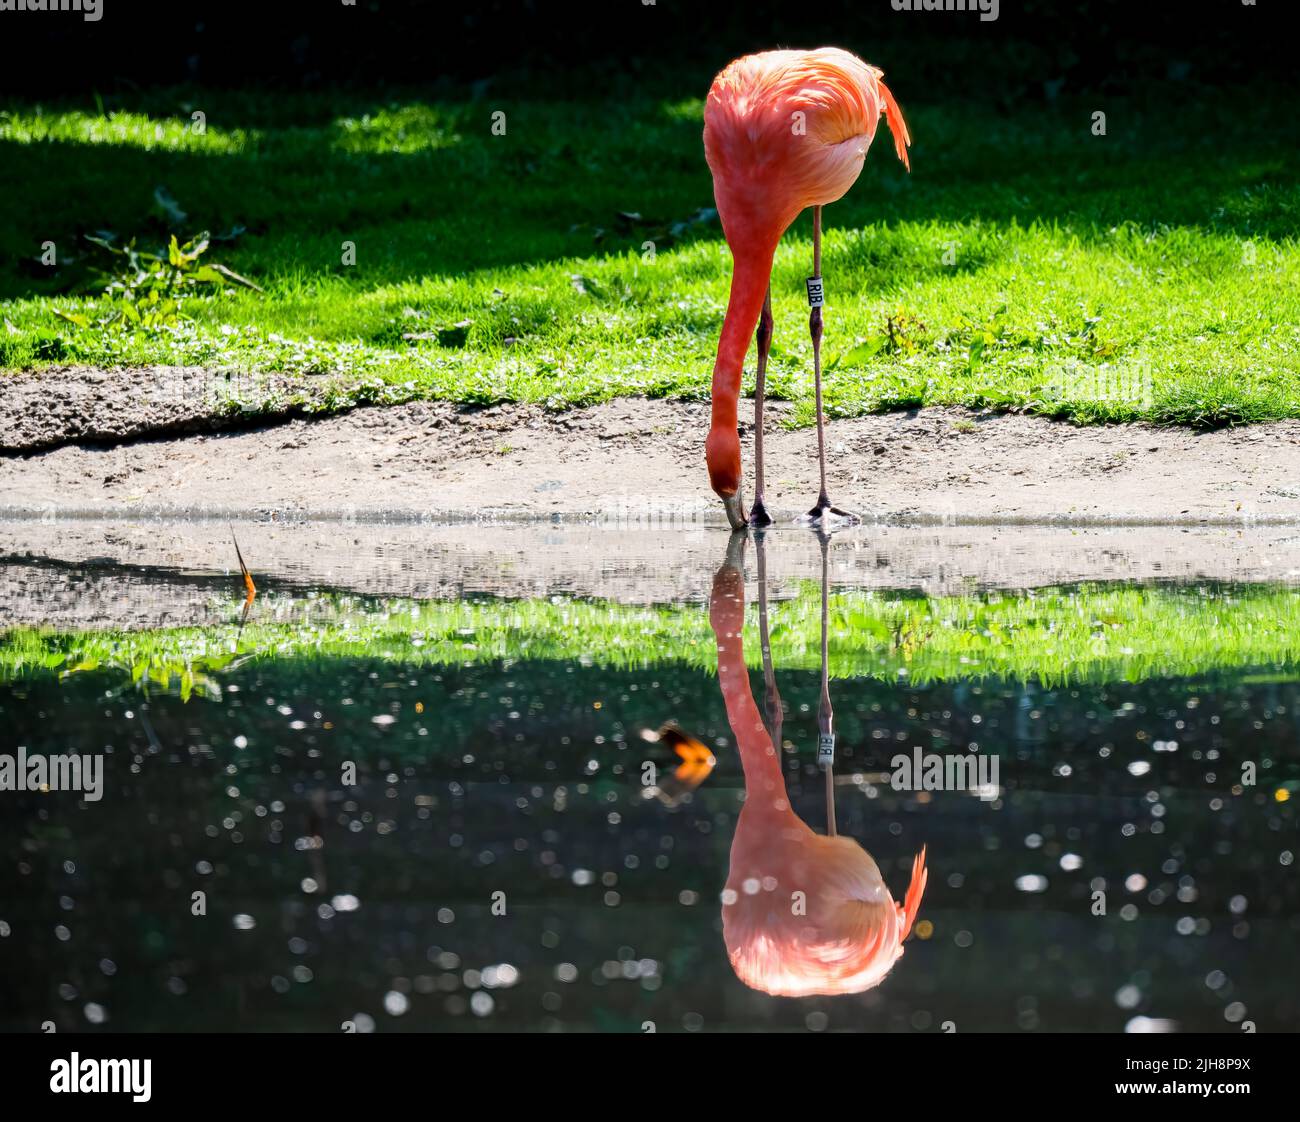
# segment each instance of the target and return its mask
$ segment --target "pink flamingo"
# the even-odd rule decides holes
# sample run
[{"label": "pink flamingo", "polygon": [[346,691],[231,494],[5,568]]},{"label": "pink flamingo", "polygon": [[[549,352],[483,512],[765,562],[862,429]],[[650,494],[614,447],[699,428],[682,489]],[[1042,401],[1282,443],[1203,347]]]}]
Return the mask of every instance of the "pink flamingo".
[{"label": "pink flamingo", "polygon": [[764,504],[762,436],[764,383],[772,332],[770,281],[775,249],[783,233],[805,208],[813,207],[813,276],[809,281],[821,490],[809,517],[816,525],[847,514],[832,506],[827,492],[820,361],[822,285],[821,280],[821,207],[842,198],[858,177],[881,116],[885,116],[899,157],[907,167],[910,138],[900,109],[881,79],[882,71],[835,47],[808,51],[772,51],[743,57],[729,64],[714,80],[705,107],[704,145],[724,234],[733,255],[732,285],[713,374],[711,426],[705,449],[712,488],[722,499],[733,530],[748,525],[741,496],[742,473],[737,413],[744,359],[757,325],[757,375],[755,399],[755,500],[750,518],[757,527],[772,524]]},{"label": "pink flamingo", "polygon": [[[901,904],[894,900],[873,857],[853,840],[836,834],[829,767],[827,773],[828,835],[816,834],[791,808],[781,765],[781,708],[764,633],[764,665],[771,730],[764,722],[752,694],[742,638],[745,615],[743,561],[745,535],[733,533],[724,562],[716,573],[710,599],[710,620],[717,646],[718,675],[728,719],[742,760],[746,795],[732,844],[722,916],[724,940],[733,969],[744,984],[770,994],[784,996],[857,993],[879,984],[904,952],[903,945],[915,923],[928,878],[925,847],[914,857],[909,887]],[[760,534],[757,543],[760,567],[760,628],[765,631],[764,543]],[[823,693],[825,697],[825,641],[823,637]]]}]

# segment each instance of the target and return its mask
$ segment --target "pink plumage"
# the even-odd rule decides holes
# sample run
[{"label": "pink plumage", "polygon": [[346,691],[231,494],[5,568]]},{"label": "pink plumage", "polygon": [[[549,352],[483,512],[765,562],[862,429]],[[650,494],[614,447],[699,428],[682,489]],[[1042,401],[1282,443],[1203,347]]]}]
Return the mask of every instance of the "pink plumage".
[{"label": "pink plumage", "polygon": [[737,495],[742,477],[736,412],[744,363],[770,281],[772,260],[781,235],[804,209],[838,201],[856,181],[882,116],[891,131],[897,156],[908,166],[909,132],[897,103],[881,79],[883,71],[836,47],[807,51],[772,51],[743,57],[729,64],[714,80],[705,105],[704,149],[713,177],[716,204],[734,262],[731,292],[713,373],[713,417],[706,450],[711,486],[724,501]]}]

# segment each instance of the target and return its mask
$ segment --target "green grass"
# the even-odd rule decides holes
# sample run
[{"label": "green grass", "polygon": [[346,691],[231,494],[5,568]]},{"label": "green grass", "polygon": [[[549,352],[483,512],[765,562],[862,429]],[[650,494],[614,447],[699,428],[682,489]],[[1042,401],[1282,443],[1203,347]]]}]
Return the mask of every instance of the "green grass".
[{"label": "green grass", "polygon": [[[1217,671],[1267,668],[1270,673],[1294,673],[1300,666],[1300,589],[1265,586],[1082,585],[1018,594],[937,597],[861,592],[835,594],[830,601],[830,673],[837,678],[868,677],[909,684],[990,678],[1041,682],[1051,687],[1202,675]],[[0,682],[114,669],[127,681],[181,691],[187,699],[195,688],[215,694],[220,674],[254,660],[376,659],[432,667],[496,662],[566,662],[620,669],[680,664],[711,672],[716,666],[715,642],[704,605],[633,607],[611,602],[567,599],[453,601],[370,600],[324,593],[301,602],[272,596],[258,601],[257,614],[240,632],[232,625],[140,631],[71,631],[28,626],[0,633]],[[820,666],[820,592],[808,583],[796,599],[773,604],[770,619],[773,660],[779,670],[813,670]],[[755,606],[749,605],[745,655],[753,668],[761,665]]]},{"label": "green grass", "polygon": [[[326,407],[425,396],[475,403],[525,400],[560,407],[629,394],[705,397],[728,286],[728,256],[716,221],[691,221],[713,202],[700,142],[701,83],[664,77],[657,89],[600,91],[588,101],[513,97],[431,102],[401,96],[150,93],[111,106],[0,104],[0,370],[49,361],[192,363],[334,376]],[[858,186],[826,213],[828,411],[837,416],[934,403],[1031,410],[1081,421],[1142,419],[1204,426],[1300,415],[1300,125],[1276,90],[1209,91],[1187,86],[1149,98],[1031,105],[1008,113],[981,96],[930,106],[921,91],[899,90],[916,138],[910,177],[880,141]],[[267,289],[192,302],[193,322],[149,333],[76,329],[55,311],[87,311],[88,233],[103,229],[159,242],[168,228],[152,198],[163,184],[188,215],[178,232],[247,230],[208,254]],[[775,271],[774,395],[796,401],[795,422],[811,422],[811,356],[801,284],[811,258],[807,218],[786,236]],[[52,270],[35,262],[44,241],[55,241],[62,264]],[[1106,110],[1108,136],[1090,134],[1091,112]],[[491,135],[494,111],[506,112],[507,135]],[[202,135],[186,127],[195,108],[207,114]],[[341,264],[344,241],[356,244],[356,265]],[[406,342],[403,333],[444,335]]]}]

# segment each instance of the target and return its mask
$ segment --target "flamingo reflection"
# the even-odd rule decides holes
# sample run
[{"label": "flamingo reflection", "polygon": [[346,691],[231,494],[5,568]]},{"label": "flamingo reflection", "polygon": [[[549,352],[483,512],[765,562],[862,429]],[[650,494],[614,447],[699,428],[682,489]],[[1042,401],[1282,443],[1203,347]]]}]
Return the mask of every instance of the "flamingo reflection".
[{"label": "flamingo reflection", "polygon": [[[718,676],[729,722],[741,756],[746,792],[731,849],[729,873],[723,897],[723,935],[732,967],[743,983],[766,993],[783,996],[858,993],[879,984],[900,956],[918,912],[927,877],[924,847],[913,862],[910,886],[902,904],[895,903],[874,859],[853,840],[835,834],[830,767],[827,763],[828,834],[815,833],[791,808],[783,775],[780,752],[781,705],[772,667],[766,617],[766,561],[762,536],[757,537],[761,631],[768,717],[766,724],[753,697],[743,651],[744,589],[743,561],[747,534],[732,534],[725,561],[715,575],[710,602],[710,620],[717,644]],[[823,536],[823,583],[822,704],[818,718],[824,760],[832,726],[826,678],[826,540]]]}]

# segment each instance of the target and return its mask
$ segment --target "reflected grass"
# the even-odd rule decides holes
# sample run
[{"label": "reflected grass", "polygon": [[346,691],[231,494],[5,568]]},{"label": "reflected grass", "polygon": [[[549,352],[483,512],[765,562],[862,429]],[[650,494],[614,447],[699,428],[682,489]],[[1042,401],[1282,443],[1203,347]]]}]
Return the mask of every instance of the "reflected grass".
[{"label": "reflected grass", "polygon": [[[704,605],[642,607],[582,599],[425,601],[320,594],[304,600],[274,595],[259,600],[255,615],[242,630],[230,625],[135,631],[59,631],[43,627],[15,628],[0,636],[0,680],[9,682],[111,669],[140,687],[219,696],[222,673],[256,660],[325,664],[334,659],[371,659],[418,667],[535,662],[564,662],[622,670],[680,664],[711,673],[717,665],[714,642]],[[835,678],[870,678],[916,684],[994,678],[1060,687],[1078,683],[1132,682],[1265,667],[1284,677],[1300,666],[1300,590],[1273,586],[1083,585],[1025,592],[940,597],[856,591],[831,596],[830,672]],[[820,605],[817,587],[809,583],[771,609],[771,638],[774,663],[781,670],[815,670],[819,665]],[[746,657],[754,668],[761,665],[752,604]]]}]

